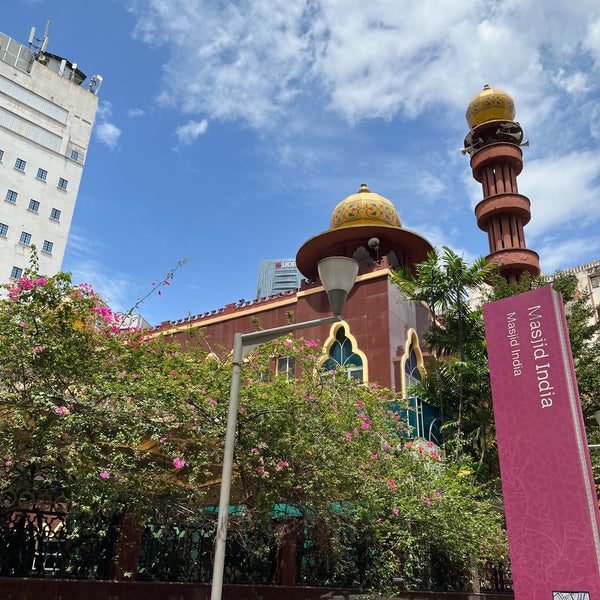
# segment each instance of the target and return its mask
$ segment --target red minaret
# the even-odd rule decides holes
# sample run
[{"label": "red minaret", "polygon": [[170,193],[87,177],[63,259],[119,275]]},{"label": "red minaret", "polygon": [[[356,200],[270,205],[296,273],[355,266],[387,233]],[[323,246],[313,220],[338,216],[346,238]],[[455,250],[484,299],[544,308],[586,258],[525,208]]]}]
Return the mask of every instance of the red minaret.
[{"label": "red minaret", "polygon": [[486,259],[498,265],[500,274],[510,282],[517,282],[525,271],[533,275],[539,274],[539,257],[537,253],[527,248],[523,228],[531,218],[529,198],[518,193],[517,178],[523,167],[521,146],[529,144],[523,141],[522,127],[514,120],[515,112],[513,99],[503,91],[486,85],[480,93],[473,97],[469,104],[466,115],[470,130],[465,139],[463,153],[469,153],[473,177],[483,185],[483,199],[475,207],[478,228],[488,233],[490,253]]}]

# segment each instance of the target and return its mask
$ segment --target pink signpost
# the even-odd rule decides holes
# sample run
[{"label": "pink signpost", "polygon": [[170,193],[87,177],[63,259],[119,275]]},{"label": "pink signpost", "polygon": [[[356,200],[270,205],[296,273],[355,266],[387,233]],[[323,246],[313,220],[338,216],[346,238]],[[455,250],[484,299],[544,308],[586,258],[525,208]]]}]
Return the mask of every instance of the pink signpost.
[{"label": "pink signpost", "polygon": [[484,308],[485,325],[508,536],[516,600],[551,600],[555,599],[600,600],[600,519],[589,454],[561,296],[549,286],[488,304]]}]

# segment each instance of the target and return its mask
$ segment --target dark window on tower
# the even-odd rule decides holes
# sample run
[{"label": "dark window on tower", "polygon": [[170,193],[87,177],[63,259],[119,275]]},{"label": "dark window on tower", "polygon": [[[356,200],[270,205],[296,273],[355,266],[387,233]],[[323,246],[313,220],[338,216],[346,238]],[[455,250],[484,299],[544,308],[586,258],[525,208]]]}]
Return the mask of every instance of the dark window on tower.
[{"label": "dark window on tower", "polygon": [[61,216],[61,212],[59,209],[53,208],[52,207],[50,215],[50,219],[54,220],[55,221],[59,221]]},{"label": "dark window on tower", "polygon": [[28,209],[31,212],[37,213],[39,212],[40,202],[33,199],[30,199]]},{"label": "dark window on tower", "polygon": [[15,266],[13,266],[11,272],[11,278],[14,279],[18,279],[22,276],[23,272],[23,269]]},{"label": "dark window on tower", "polygon": [[15,164],[15,169],[16,169],[23,172],[25,171],[26,163],[27,162],[19,158],[17,158]]},{"label": "dark window on tower", "polygon": [[41,168],[38,168],[37,174],[36,178],[43,181],[46,181],[48,173],[47,171]]}]

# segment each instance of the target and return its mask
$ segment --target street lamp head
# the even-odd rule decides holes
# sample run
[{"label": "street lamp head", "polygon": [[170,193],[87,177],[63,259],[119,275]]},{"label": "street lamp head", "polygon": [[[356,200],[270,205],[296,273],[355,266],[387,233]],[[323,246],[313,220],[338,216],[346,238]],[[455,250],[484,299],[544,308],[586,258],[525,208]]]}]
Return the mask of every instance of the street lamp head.
[{"label": "street lamp head", "polygon": [[331,310],[334,315],[341,315],[344,306],[349,293],[353,286],[358,273],[359,265],[357,261],[352,258],[340,256],[334,256],[321,259],[317,266],[320,279],[328,295]]}]

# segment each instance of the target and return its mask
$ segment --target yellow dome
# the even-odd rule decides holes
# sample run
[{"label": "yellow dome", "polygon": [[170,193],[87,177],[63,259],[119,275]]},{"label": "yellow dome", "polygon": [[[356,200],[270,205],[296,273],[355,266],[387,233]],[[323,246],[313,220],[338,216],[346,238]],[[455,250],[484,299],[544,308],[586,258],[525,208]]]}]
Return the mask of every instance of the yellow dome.
[{"label": "yellow dome", "polygon": [[330,230],[365,225],[376,225],[401,228],[401,223],[396,209],[391,201],[377,194],[371,192],[365,184],[361,184],[358,193],[350,195],[336,206],[332,214],[330,225]]},{"label": "yellow dome", "polygon": [[502,90],[485,85],[482,91],[474,96],[469,103],[466,113],[466,119],[471,129],[486,122],[496,120],[504,120],[513,121],[515,117],[515,108],[513,99],[507,93]]}]

